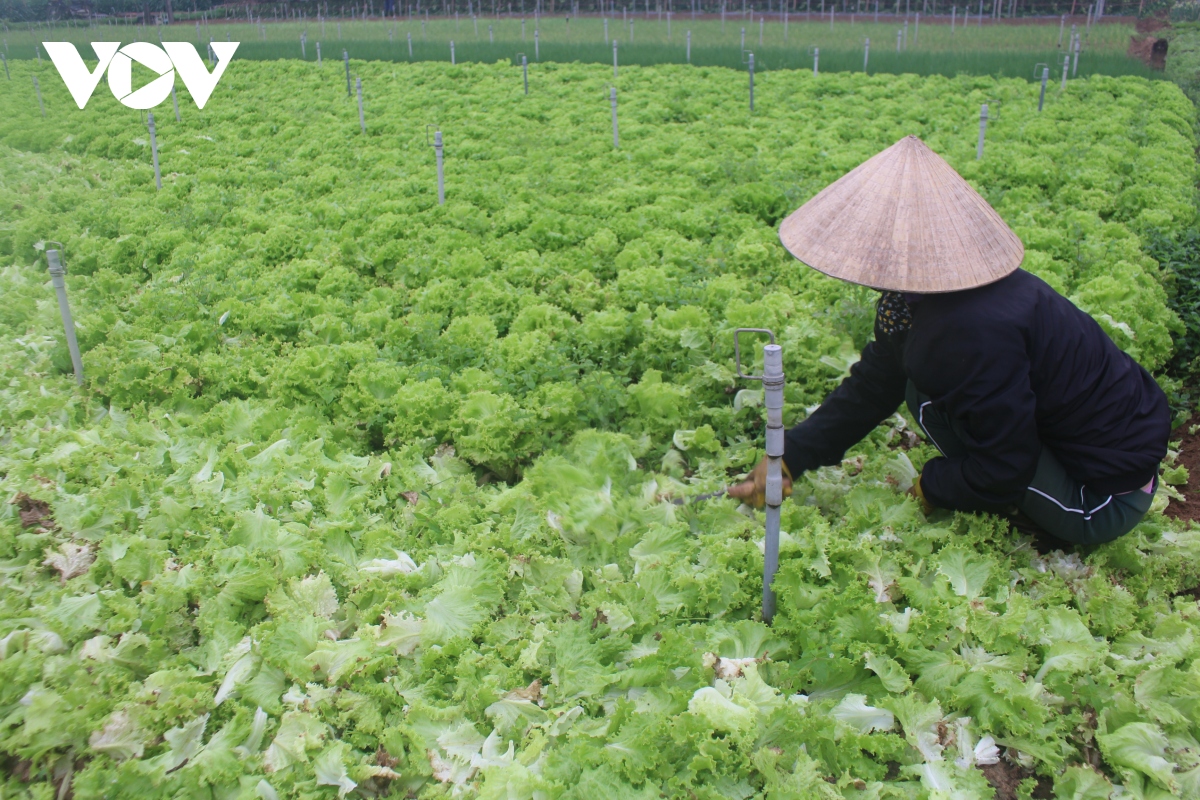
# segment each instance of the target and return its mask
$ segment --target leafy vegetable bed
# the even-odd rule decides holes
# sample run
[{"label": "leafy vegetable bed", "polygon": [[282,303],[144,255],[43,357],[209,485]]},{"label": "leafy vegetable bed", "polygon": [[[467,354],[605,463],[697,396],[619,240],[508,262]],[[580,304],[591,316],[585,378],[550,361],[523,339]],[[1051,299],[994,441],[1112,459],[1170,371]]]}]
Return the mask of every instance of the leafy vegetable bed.
[{"label": "leafy vegetable bed", "polygon": [[[758,457],[760,398],[734,379],[730,330],[740,324],[775,328],[785,349],[789,421],[799,418],[838,381],[871,331],[872,294],[830,281],[792,262],[777,244],[774,223],[828,182],[905,134],[917,133],[979,187],[1027,243],[1027,267],[1073,298],[1150,369],[1167,362],[1179,324],[1143,240],[1194,225],[1191,107],[1174,85],[1129,78],[1081,79],[1036,114],[1037,87],[1019,79],[761,75],[753,118],[746,113],[744,74],[677,67],[624,70],[619,78],[622,150],[612,151],[605,68],[539,65],[523,97],[519,72],[504,66],[352,64],[365,83],[368,135],[362,136],[337,64],[235,63],[202,115],[181,97],[184,123],[158,118],[165,188],[156,194],[139,117],[99,94],[77,113],[58,82],[41,80],[53,128],[17,89],[0,95],[0,250],[11,265],[0,271],[0,489],[14,502],[0,506],[0,772],[5,792],[41,797],[306,797],[363,794],[556,798],[989,797],[985,766],[1076,799],[1200,794],[1200,609],[1188,590],[1199,580],[1200,533],[1155,513],[1125,539],[1085,554],[1037,553],[993,518],[922,513],[899,493],[930,453],[896,416],[837,467],[805,477],[787,508],[776,625],[758,622],[761,524],[721,500],[679,507],[661,499],[714,490]],[[40,251],[48,239],[63,242],[89,384],[75,392]],[[448,204],[439,208],[424,122],[438,123],[446,136]],[[973,159],[980,102],[996,110],[983,161]],[[14,85],[28,85],[29,63],[14,65]]]}]

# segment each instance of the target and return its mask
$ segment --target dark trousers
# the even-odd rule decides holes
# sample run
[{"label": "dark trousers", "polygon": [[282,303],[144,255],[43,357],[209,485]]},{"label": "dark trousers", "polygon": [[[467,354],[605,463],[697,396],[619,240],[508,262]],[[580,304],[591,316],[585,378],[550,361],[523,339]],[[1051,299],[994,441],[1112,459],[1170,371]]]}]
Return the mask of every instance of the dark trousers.
[{"label": "dark trousers", "polygon": [[[1050,535],[1074,544],[1089,545],[1111,541],[1132,530],[1148,511],[1154,496],[1140,490],[1118,495],[1107,495],[1096,493],[1068,475],[1059,461],[1048,448],[1043,447],[1034,477],[1017,506],[1020,511]],[[910,381],[905,395],[908,408],[927,437],[944,456],[955,458],[966,454],[958,423],[934,409],[928,396],[921,394]]]}]

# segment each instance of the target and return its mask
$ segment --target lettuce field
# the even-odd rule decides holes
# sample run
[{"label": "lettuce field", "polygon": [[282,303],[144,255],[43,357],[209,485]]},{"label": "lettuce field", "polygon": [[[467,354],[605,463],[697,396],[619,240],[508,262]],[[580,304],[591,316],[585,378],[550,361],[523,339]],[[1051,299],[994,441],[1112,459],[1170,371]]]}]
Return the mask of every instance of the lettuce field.
[{"label": "lettuce field", "polygon": [[[1151,237],[1177,237],[1196,224],[1194,107],[1172,83],[1095,75],[1052,87],[1039,114],[1036,84],[1018,79],[773,71],[759,76],[751,115],[744,71],[680,66],[633,68],[537,63],[525,96],[519,68],[501,64],[350,62],[363,83],[365,134],[337,53],[323,63],[234,61],[203,112],[181,90],[179,123],[167,103],[155,113],[163,187],[156,192],[145,122],[103,90],[80,112],[48,62],[12,61],[0,102],[0,796],[37,798],[330,798],[347,796],[525,798],[1200,798],[1200,530],[1164,515],[1177,489],[1167,484],[1135,532],[1087,552],[1040,548],[988,515],[924,514],[903,492],[933,450],[898,413],[836,466],[805,475],[784,510],[778,613],[769,627],[760,620],[762,517],[727,500],[671,503],[724,487],[762,456],[762,394],[733,373],[733,327],[772,327],[784,349],[788,425],[804,417],[843,376],[872,332],[874,293],[825,278],[791,259],[777,242],[776,223],[829,182],[903,136],[917,133],[977,187],[1026,243],[1025,265],[1088,312],[1149,370],[1166,363],[1182,325],[1167,305],[1170,275],[1146,254]],[[87,380],[75,387],[44,250],[62,249]],[[446,203],[439,203],[430,124],[444,134]],[[975,160],[980,103],[992,110],[983,158]],[[620,148],[613,147],[609,85],[617,86]],[[1186,483],[1186,469],[1168,468],[1167,483]]]}]

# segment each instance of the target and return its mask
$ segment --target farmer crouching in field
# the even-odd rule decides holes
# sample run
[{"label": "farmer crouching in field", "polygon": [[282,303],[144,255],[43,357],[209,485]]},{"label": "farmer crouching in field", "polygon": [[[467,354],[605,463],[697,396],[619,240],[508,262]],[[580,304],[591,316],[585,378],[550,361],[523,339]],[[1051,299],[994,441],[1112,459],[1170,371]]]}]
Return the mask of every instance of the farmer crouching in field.
[{"label": "farmer crouching in field", "polygon": [[[851,372],[812,415],[786,433],[785,492],[790,493],[790,475],[840,462],[845,452],[904,403],[941,456],[928,461],[911,491],[925,507],[1013,515],[1014,526],[1027,531],[1029,521],[1050,535],[1077,544],[1105,543],[1130,531],[1149,509],[1171,428],[1167,399],[1152,377],[1112,342],[1096,322],[1038,278],[1018,268],[1024,257],[1022,244],[995,211],[945,162],[913,135],[869,160],[818,194],[781,224],[781,241],[797,259],[827,275],[880,290],[873,340]],[[761,506],[765,482],[765,459],[745,482],[729,489],[729,495]]]}]

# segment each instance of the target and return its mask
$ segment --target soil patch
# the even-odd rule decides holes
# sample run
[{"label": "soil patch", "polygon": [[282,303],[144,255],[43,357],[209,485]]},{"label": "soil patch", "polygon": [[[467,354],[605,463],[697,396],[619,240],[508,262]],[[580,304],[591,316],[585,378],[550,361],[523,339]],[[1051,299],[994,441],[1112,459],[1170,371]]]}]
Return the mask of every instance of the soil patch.
[{"label": "soil patch", "polygon": [[1172,594],[1172,598],[1177,597],[1188,597],[1200,603],[1200,586],[1192,588],[1180,591]]},{"label": "soil patch", "polygon": [[1036,780],[1036,786],[1030,795],[1038,800],[1049,800],[1053,798],[1053,783],[1048,778],[1034,775],[1033,771],[1015,765],[1002,758],[998,763],[978,767],[996,791],[995,796],[996,800],[1017,800],[1022,796],[1019,790],[1020,784],[1031,777]]},{"label": "soil patch", "polygon": [[1136,27],[1137,34],[1148,34],[1171,27],[1169,20],[1152,17],[1137,18]]},{"label": "soil patch", "polygon": [[9,503],[17,505],[21,523],[23,528],[40,527],[53,530],[57,527],[54,521],[50,505],[44,501],[33,498],[24,493],[18,493]]},{"label": "soil patch", "polygon": [[1165,62],[1168,50],[1168,40],[1150,35],[1131,36],[1129,47],[1126,54],[1141,61],[1152,69],[1161,70],[1165,69]]},{"label": "soil patch", "polygon": [[[1166,515],[1179,520],[1200,522],[1200,414],[1196,414],[1183,425],[1175,431],[1172,440],[1180,440],[1179,455],[1175,463],[1188,469],[1189,481],[1187,485],[1175,487],[1185,499],[1181,502],[1177,500],[1172,500],[1165,511]],[[1195,433],[1188,433],[1195,425]]]}]

